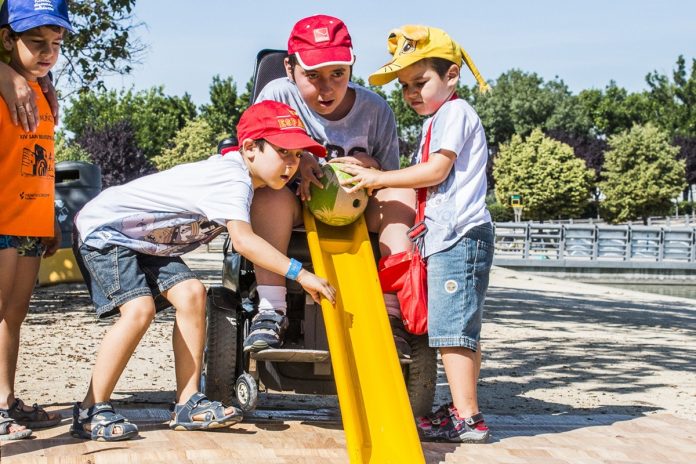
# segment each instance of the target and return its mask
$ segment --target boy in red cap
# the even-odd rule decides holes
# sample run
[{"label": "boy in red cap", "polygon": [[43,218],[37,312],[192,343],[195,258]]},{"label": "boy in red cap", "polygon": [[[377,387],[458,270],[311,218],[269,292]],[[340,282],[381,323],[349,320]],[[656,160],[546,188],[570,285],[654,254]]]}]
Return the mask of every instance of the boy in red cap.
[{"label": "boy in red cap", "polygon": [[105,190],[78,212],[75,224],[74,250],[99,318],[121,315],[102,341],[86,397],[74,406],[71,433],[77,437],[111,441],[128,439],[138,435],[137,427],[115,411],[109,401],[117,381],[140,340],[158,311],[173,305],[176,311],[173,341],[177,387],[176,404],[169,426],[176,430],[207,429],[228,426],[242,419],[240,410],[208,399],[198,391],[205,338],[206,289],[179,256],[208,242],[226,229],[236,251],[250,260],[298,282],[318,302],[323,297],[335,302],[335,289],[325,280],[303,269],[299,262],[289,259],[254,233],[250,225],[249,210],[255,190],[282,189],[297,170],[300,154],[306,151],[325,157],[325,149],[310,138],[296,112],[286,105],[275,102],[263,102],[252,106],[244,112],[237,127],[239,147],[203,161],[182,165]]},{"label": "boy in red cap", "polygon": [[[330,162],[356,165],[383,170],[399,169],[399,147],[394,114],[384,99],[373,92],[350,81],[354,56],[351,38],[345,25],[340,19],[325,15],[316,15],[299,20],[293,28],[288,41],[288,57],[285,62],[287,76],[270,82],[259,94],[257,101],[272,100],[285,102],[296,110],[308,128],[309,134],[327,148]],[[365,214],[368,230],[379,234],[380,253],[383,257],[410,249],[407,231],[413,225],[415,196],[413,189],[383,189],[371,196]],[[244,350],[253,351],[281,347],[283,334],[287,326],[285,278],[256,266],[259,312],[244,343]],[[283,252],[287,251],[292,227],[302,223],[300,203],[290,188],[277,191],[268,190],[256,196],[252,205],[252,222],[255,231]],[[397,349],[401,357],[408,358],[411,352],[401,318],[397,294],[387,293],[385,299]],[[322,171],[315,157],[305,153],[300,163],[300,181],[297,193],[303,201],[310,198],[309,187],[312,183],[321,188]]]}]

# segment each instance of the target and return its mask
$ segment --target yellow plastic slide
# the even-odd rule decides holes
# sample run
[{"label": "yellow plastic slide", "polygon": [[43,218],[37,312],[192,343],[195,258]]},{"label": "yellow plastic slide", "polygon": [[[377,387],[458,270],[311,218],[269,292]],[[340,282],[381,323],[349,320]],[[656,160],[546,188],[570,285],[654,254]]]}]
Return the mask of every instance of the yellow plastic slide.
[{"label": "yellow plastic slide", "polygon": [[330,227],[316,220],[305,207],[304,219],[308,242],[315,273],[329,280],[337,290],[337,301],[334,308],[326,299],[322,300],[322,308],[349,455],[351,463],[374,463],[416,464],[425,462],[390,328],[365,221],[363,217],[354,223],[343,227]]}]

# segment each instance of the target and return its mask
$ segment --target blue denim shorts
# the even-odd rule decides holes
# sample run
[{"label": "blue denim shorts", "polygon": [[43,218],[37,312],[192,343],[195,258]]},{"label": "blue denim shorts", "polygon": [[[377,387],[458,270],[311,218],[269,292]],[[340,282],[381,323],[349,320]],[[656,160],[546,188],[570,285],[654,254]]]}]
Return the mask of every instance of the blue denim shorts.
[{"label": "blue denim shorts", "polygon": [[0,250],[12,248],[16,249],[18,255],[28,257],[38,257],[42,256],[45,250],[45,246],[41,242],[41,238],[39,237],[20,236],[4,235],[0,235]]},{"label": "blue denim shorts", "polygon": [[489,281],[489,276],[494,254],[494,230],[491,222],[474,227],[454,245],[448,249],[429,256],[427,261],[428,281],[428,322],[429,344],[433,348],[446,347],[463,347],[476,351],[480,337],[484,303]]},{"label": "blue denim shorts", "polygon": [[129,301],[142,296],[150,296],[154,298],[157,312],[168,308],[172,305],[161,293],[171,288],[178,283],[185,280],[198,278],[179,257],[153,256],[137,252],[125,247],[116,245],[108,246],[103,249],[95,249],[73,239],[73,248],[77,263],[81,270],[99,318],[107,318],[118,314],[120,306]]}]

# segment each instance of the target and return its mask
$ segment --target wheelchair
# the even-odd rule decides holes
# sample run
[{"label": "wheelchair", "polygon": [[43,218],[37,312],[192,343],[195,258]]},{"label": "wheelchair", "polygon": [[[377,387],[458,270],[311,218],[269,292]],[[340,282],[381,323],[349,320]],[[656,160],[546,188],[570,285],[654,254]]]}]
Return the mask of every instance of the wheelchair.
[{"label": "wheelchair", "polygon": [[[282,349],[269,349],[257,352],[244,352],[242,345],[249,331],[257,300],[253,264],[234,251],[228,236],[223,247],[222,284],[209,288],[207,307],[207,336],[201,390],[210,398],[228,404],[236,401],[245,412],[253,411],[257,407],[259,390],[308,394],[335,395],[336,391],[321,307],[313,301],[296,281],[287,281],[287,315],[289,322]],[[428,414],[433,404],[437,374],[436,351],[428,346],[427,336],[411,336],[409,340],[412,350],[412,358],[402,361],[402,369],[413,413],[417,416]],[[257,56],[252,97],[252,102],[266,83],[285,74],[283,62],[288,53],[280,50],[262,50]],[[292,233],[287,255],[300,261],[306,269],[313,271],[305,231],[297,228]],[[371,234],[372,248],[378,261],[379,256],[376,235]]]}]

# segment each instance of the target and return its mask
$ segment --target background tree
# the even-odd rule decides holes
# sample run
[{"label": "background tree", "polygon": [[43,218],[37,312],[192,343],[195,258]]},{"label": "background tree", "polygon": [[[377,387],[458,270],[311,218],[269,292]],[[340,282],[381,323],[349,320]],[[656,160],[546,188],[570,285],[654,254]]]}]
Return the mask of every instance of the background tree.
[{"label": "background tree", "polygon": [[691,187],[696,183],[696,137],[680,136],[675,136],[672,144],[680,149],[676,159],[685,160],[685,178],[689,188],[685,192],[684,198],[693,201],[693,198],[690,198],[689,191]]},{"label": "background tree", "polygon": [[[244,93],[240,94],[237,100],[237,104],[240,115],[253,103],[251,100],[253,89],[253,76],[246,82]],[[236,128],[236,121],[235,126]]]},{"label": "background tree", "polygon": [[646,124],[650,119],[650,103],[646,93],[637,93],[631,94],[623,88],[618,86],[612,80],[603,91],[595,89],[581,91],[578,95],[576,101],[582,113],[588,116],[591,126],[592,135],[611,136],[631,128],[635,124]]},{"label": "background tree", "polygon": [[206,119],[198,118],[188,121],[188,122],[175,136],[173,140],[173,146],[164,150],[161,155],[154,157],[152,160],[159,171],[164,170],[180,164],[198,161],[205,159],[214,154],[218,138]]},{"label": "background tree", "polygon": [[213,79],[209,92],[210,98],[210,103],[201,105],[200,110],[201,117],[205,120],[217,137],[221,138],[229,134],[233,134],[241,113],[238,103],[239,97],[234,79],[230,77],[223,79],[217,74]]},{"label": "background tree", "polygon": [[562,129],[575,133],[583,133],[589,130],[589,119],[583,120],[582,113],[578,110],[567,85],[560,80],[546,82],[535,73],[528,73],[514,69],[502,74],[495,82],[491,91],[484,94],[473,92],[471,102],[481,119],[486,132],[489,148],[495,153],[499,144],[509,141],[514,134],[524,136],[529,135],[535,128],[548,129]]},{"label": "background tree", "polygon": [[592,183],[593,203],[591,210],[586,213],[593,217],[597,215],[601,193],[596,186],[601,179],[601,173],[604,160],[604,154],[608,147],[606,140],[589,134],[576,134],[557,129],[547,130],[547,135],[552,138],[568,145],[573,149],[574,154],[585,162],[586,167],[592,170],[594,174]]},{"label": "background tree", "polygon": [[122,120],[101,128],[87,128],[76,140],[77,144],[89,154],[94,163],[100,167],[102,175],[102,189],[121,184],[140,177],[157,171],[137,145],[134,129],[129,120]]},{"label": "background tree", "polygon": [[594,173],[585,166],[584,162],[575,156],[572,147],[545,136],[540,129],[536,129],[525,139],[518,135],[513,135],[510,142],[501,145],[494,162],[494,175],[496,182],[495,195],[499,203],[507,206],[511,195],[518,194],[522,196],[524,208],[523,216],[540,221],[562,217],[575,217],[586,209],[590,196],[591,181]]},{"label": "background tree", "polygon": [[173,137],[190,120],[196,116],[196,107],[188,93],[182,97],[165,95],[162,86],[135,93],[131,90],[118,92],[113,91],[81,92],[77,97],[72,99],[63,117],[63,123],[66,130],[72,132],[78,140],[87,129],[98,130],[110,126],[119,121],[128,121],[134,132],[137,146],[148,159],[155,157],[165,149],[171,146]]},{"label": "background tree", "polygon": [[672,135],[691,136],[696,138],[696,59],[692,59],[691,70],[687,72],[686,61],[683,56],[679,56],[673,73],[671,82],[667,76],[659,74],[655,71],[645,77],[650,90],[648,94],[655,123]]},{"label": "background tree", "polygon": [[650,124],[644,126],[636,125],[629,130],[609,138],[609,149],[605,154],[603,174],[604,180],[599,184],[605,198],[600,205],[603,217],[613,222],[621,222],[641,218],[647,225],[647,217],[654,215],[665,215],[670,211],[671,203],[685,187],[685,161],[676,159],[679,148],[670,145],[667,133]]},{"label": "background tree", "polygon": [[92,162],[91,155],[79,145],[66,139],[66,134],[61,130],[57,130],[55,137],[55,144],[54,148],[55,152],[55,162],[57,163],[63,161],[75,161]]},{"label": "background tree", "polygon": [[[94,86],[104,90],[102,76],[114,74],[129,74],[133,65],[141,60],[146,47],[137,40],[134,33],[143,24],[136,21],[132,13],[136,0],[71,0],[70,5],[71,20],[75,33],[66,35],[62,51],[63,58],[53,74],[60,83],[56,86],[63,90],[67,88],[86,89]],[[67,86],[62,82],[67,80]]]}]

